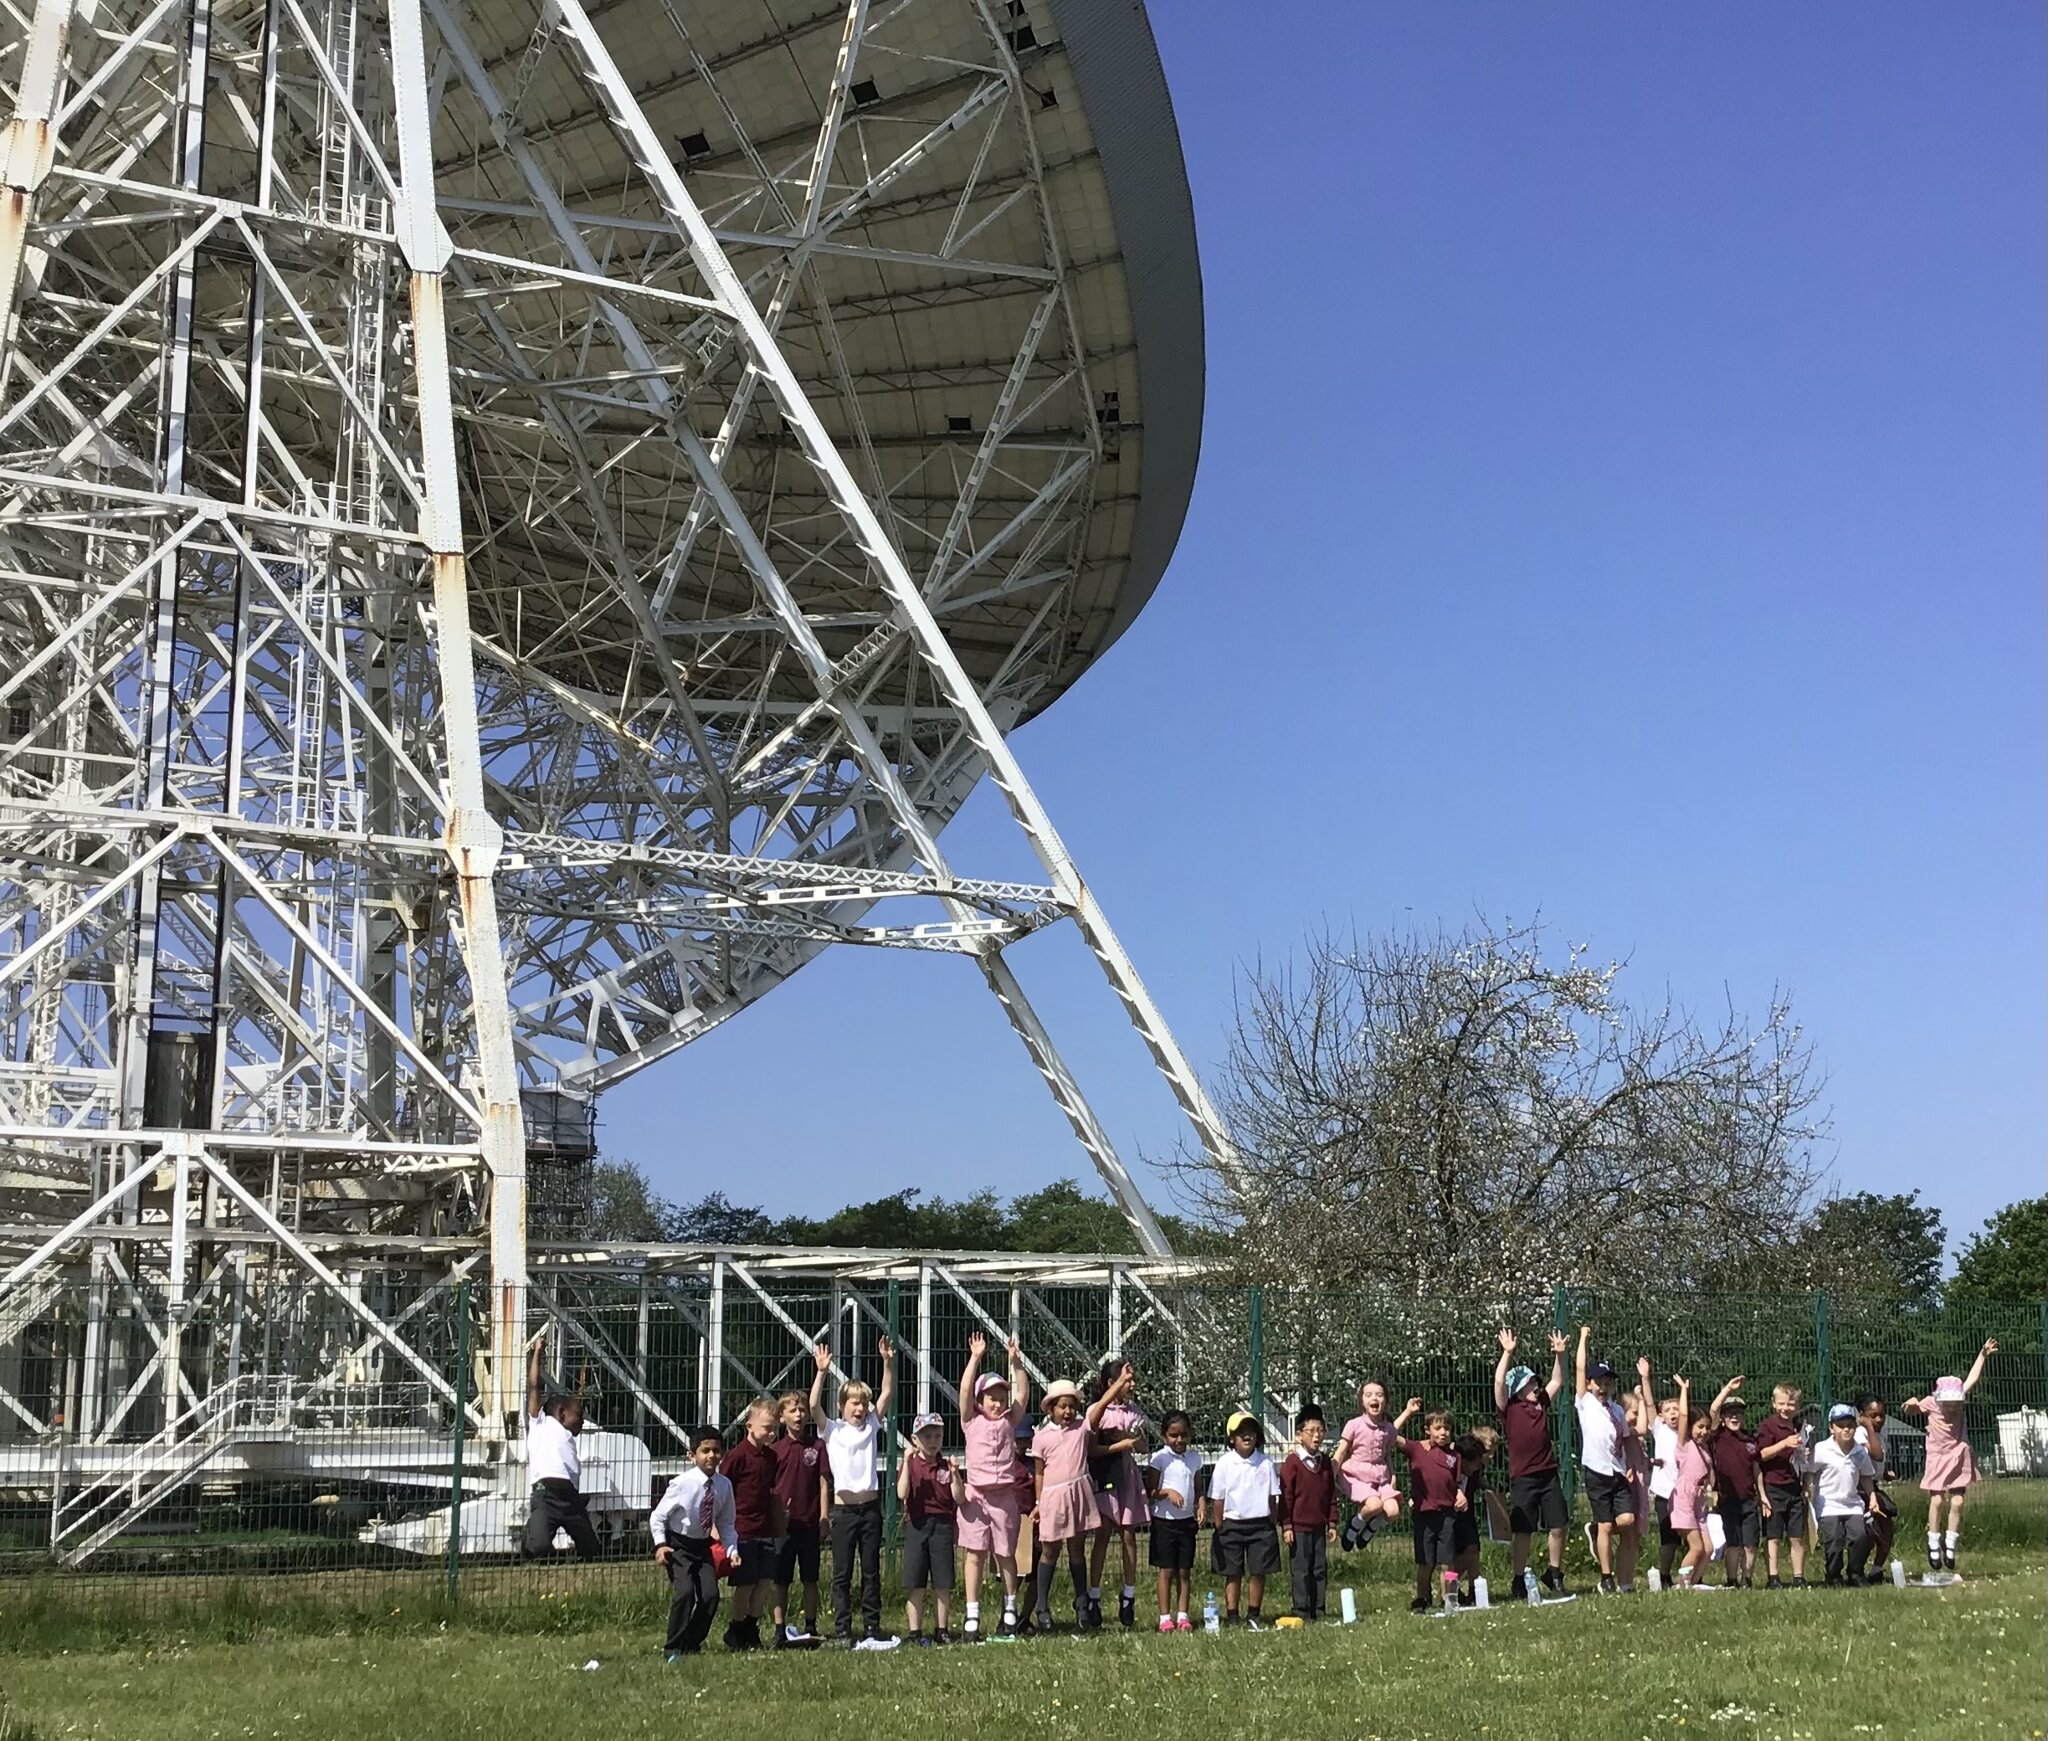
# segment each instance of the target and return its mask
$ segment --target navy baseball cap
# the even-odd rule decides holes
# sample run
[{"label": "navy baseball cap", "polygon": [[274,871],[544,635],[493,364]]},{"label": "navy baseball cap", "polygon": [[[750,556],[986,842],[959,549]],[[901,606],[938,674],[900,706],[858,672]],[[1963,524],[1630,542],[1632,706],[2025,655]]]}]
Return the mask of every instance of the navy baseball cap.
[{"label": "navy baseball cap", "polygon": [[1604,1361],[1596,1361],[1588,1369],[1587,1375],[1589,1379],[1611,1380],[1616,1376],[1614,1368],[1608,1363]]}]

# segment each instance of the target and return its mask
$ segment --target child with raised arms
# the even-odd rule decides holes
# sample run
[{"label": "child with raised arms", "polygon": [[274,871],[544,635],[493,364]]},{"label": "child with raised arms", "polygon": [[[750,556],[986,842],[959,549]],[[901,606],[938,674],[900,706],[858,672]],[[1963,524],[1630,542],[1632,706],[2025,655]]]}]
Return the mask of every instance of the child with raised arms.
[{"label": "child with raised arms", "polygon": [[[832,1483],[833,1499],[830,1524],[835,1633],[841,1643],[853,1644],[852,1581],[857,1561],[860,1573],[863,1632],[858,1648],[891,1649],[900,1641],[881,1632],[881,1567],[882,1519],[878,1476],[880,1421],[886,1418],[894,1393],[893,1346],[886,1336],[879,1338],[875,1347],[883,1367],[879,1392],[858,1380],[841,1385],[839,1417],[826,1424],[821,1434]],[[822,1420],[822,1391],[832,1361],[829,1346],[820,1342],[813,1351],[816,1369],[809,1397],[810,1412]]]},{"label": "child with raised arms", "polygon": [[1711,1556],[1708,1517],[1712,1509],[1710,1489],[1714,1478],[1712,1439],[1720,1412],[1739,1384],[1739,1377],[1725,1383],[1704,1412],[1692,1409],[1689,1381],[1680,1376],[1676,1429],[1682,1443],[1673,1464],[1673,1482],[1669,1512],[1672,1528],[1684,1534],[1685,1554],[1675,1573],[1677,1588],[1694,1589]]},{"label": "child with raised arms", "polygon": [[1262,1603],[1266,1578],[1280,1572],[1280,1558],[1276,1524],[1281,1494],[1278,1472],[1263,1450],[1263,1426],[1250,1412],[1237,1411],[1226,1421],[1227,1450],[1212,1468],[1206,1503],[1207,1516],[1214,1527],[1211,1546],[1212,1568],[1225,1578],[1225,1625],[1238,1624],[1240,1595],[1244,1598],[1243,1621],[1251,1631],[1263,1628]]},{"label": "child with raised arms", "polygon": [[1760,1538],[1762,1501],[1759,1489],[1756,1439],[1745,1426],[1746,1402],[1737,1392],[1742,1381],[1740,1374],[1722,1392],[1709,1445],[1714,1475],[1715,1511],[1723,1526],[1723,1565],[1727,1587],[1750,1587]]},{"label": "child with raised arms", "polygon": [[1518,1348],[1518,1337],[1505,1326],[1497,1333],[1500,1352],[1494,1376],[1494,1399],[1501,1432],[1506,1443],[1509,1479],[1508,1515],[1514,1583],[1520,1591],[1529,1577],[1532,1537],[1540,1530],[1546,1537],[1546,1566],[1541,1583],[1554,1595],[1564,1594],[1563,1559],[1569,1518],[1551,1426],[1551,1407],[1564,1385],[1565,1336],[1553,1330],[1548,1341],[1554,1360],[1547,1385],[1529,1365],[1509,1365]]},{"label": "child with raised arms", "polygon": [[1158,1630],[1163,1633],[1192,1631],[1190,1609],[1202,1472],[1200,1453],[1191,1448],[1192,1423],[1188,1413],[1176,1409],[1165,1416],[1160,1428],[1164,1444],[1150,1456],[1145,1472],[1151,1515],[1149,1557],[1157,1577]]},{"label": "child with raised arms", "polygon": [[1046,1417],[1034,1436],[1031,1454],[1038,1471],[1035,1512],[1038,1555],[1035,1598],[1036,1624],[1042,1630],[1051,1626],[1050,1595],[1061,1543],[1065,1543],[1074,1584],[1077,1625],[1086,1627],[1089,1612],[1087,1590],[1087,1542],[1100,1517],[1087,1467],[1091,1441],[1107,1408],[1128,1395],[1136,1382],[1127,1362],[1114,1381],[1083,1413],[1081,1388],[1070,1380],[1056,1380],[1044,1393]]},{"label": "child with raised arms", "polygon": [[980,1596],[989,1560],[993,1558],[1003,1586],[1003,1608],[998,1630],[1003,1637],[1016,1633],[1019,1579],[1017,1555],[1023,1510],[1018,1497],[1020,1472],[1028,1476],[1029,1464],[1019,1453],[1016,1441],[1026,1419],[1030,1386],[1017,1339],[1007,1341],[1008,1375],[980,1371],[988,1339],[978,1331],[969,1337],[969,1351],[959,1388],[966,1451],[964,1490],[959,1509],[958,1538],[965,1555],[965,1614],[961,1635],[970,1642],[981,1638]]},{"label": "child with raised arms", "polygon": [[[1901,1406],[1906,1413],[1920,1413],[1926,1417],[1925,1461],[1920,1484],[1929,1501],[1927,1549],[1929,1569],[1955,1569],[1965,1496],[1979,1473],[1965,1427],[1967,1398],[1981,1380],[1988,1358],[1997,1351],[1996,1339],[1987,1339],[1965,1377],[1945,1376],[1938,1378],[1934,1389],[1926,1398],[1907,1398]],[[1946,1533],[1941,1532],[1944,1500],[1948,1507]]]},{"label": "child with raised arms", "polygon": [[1599,1570],[1599,1588],[1604,1595],[1632,1590],[1637,1545],[1635,1501],[1626,1445],[1630,1430],[1624,1409],[1613,1398],[1614,1369],[1607,1361],[1589,1361],[1590,1326],[1580,1326],[1575,1363],[1575,1407],[1579,1429],[1581,1471],[1592,1519],[1593,1544]]}]

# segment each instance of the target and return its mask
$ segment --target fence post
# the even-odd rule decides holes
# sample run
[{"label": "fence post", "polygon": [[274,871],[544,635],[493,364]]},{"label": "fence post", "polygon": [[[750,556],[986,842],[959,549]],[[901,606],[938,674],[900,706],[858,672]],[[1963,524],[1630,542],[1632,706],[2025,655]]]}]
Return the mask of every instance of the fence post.
[{"label": "fence post", "polygon": [[1262,1438],[1266,1421],[1263,1287],[1253,1286],[1249,1291],[1249,1315],[1248,1328],[1249,1350],[1250,1411],[1260,1424]]},{"label": "fence post", "polygon": [[469,1389],[469,1281],[465,1275],[457,1283],[457,1342],[455,1378],[455,1404],[452,1440],[447,1578],[447,1594],[451,1609],[459,1604],[459,1582],[463,1470],[466,1441],[466,1401]]},{"label": "fence post", "polygon": [[1828,1296],[1824,1291],[1817,1291],[1814,1296],[1814,1335],[1816,1347],[1816,1369],[1820,1396],[1818,1400],[1824,1410],[1831,1405],[1833,1390],[1831,1373],[1830,1326]]},{"label": "fence post", "polygon": [[[1566,1423],[1572,1416],[1574,1397],[1571,1384],[1561,1385],[1553,1404],[1553,1441],[1557,1454],[1562,1487],[1567,1507],[1575,1504],[1577,1477],[1576,1459],[1570,1453],[1570,1443]],[[1552,1316],[1555,1333],[1568,1338],[1569,1299],[1565,1287],[1560,1283],[1554,1285],[1552,1293]]]},{"label": "fence post", "polygon": [[[896,1571],[899,1531],[896,1494],[898,1458],[896,1415],[900,1413],[895,1404],[893,1384],[891,1384],[891,1416],[880,1423],[885,1450],[885,1477],[882,1494],[885,1540],[888,1550],[891,1574]],[[895,1349],[899,1334],[900,1286],[897,1280],[891,1278],[886,1285],[886,1315],[891,1353],[881,1378],[886,1383],[895,1366]]]}]

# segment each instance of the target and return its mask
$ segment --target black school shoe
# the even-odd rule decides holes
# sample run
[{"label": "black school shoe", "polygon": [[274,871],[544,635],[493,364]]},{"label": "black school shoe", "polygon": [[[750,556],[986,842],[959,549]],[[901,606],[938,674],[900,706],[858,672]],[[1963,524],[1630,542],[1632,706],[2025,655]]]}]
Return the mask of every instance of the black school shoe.
[{"label": "black school shoe", "polygon": [[1782,1590],[1785,1586],[1779,1577],[1771,1574],[1767,1579],[1765,1589],[1771,1591]]},{"label": "black school shoe", "polygon": [[1083,1600],[1077,1618],[1077,1626],[1081,1631],[1099,1631],[1103,1624],[1102,1606],[1099,1597],[1088,1597]]},{"label": "black school shoe", "polygon": [[1134,1595],[1122,1595],[1119,1600],[1118,1611],[1120,1625],[1126,1629],[1134,1629],[1136,1622],[1136,1600]]},{"label": "black school shoe", "polygon": [[1802,1575],[1796,1575],[1791,1579],[1788,1587],[1794,1589],[1805,1589],[1810,1587],[1807,1579]]},{"label": "black school shoe", "polygon": [[1943,1549],[1935,1544],[1930,1543],[1927,1548],[1927,1561],[1929,1569],[1937,1571],[1943,1569]]},{"label": "black school shoe", "polygon": [[1433,1604],[1427,1596],[1417,1596],[1410,1602],[1410,1612],[1417,1614],[1426,1614],[1432,1611]]},{"label": "black school shoe", "polygon": [[1955,1550],[1944,1543],[1942,1550],[1942,1569],[1953,1571],[1956,1566],[1956,1559]]}]

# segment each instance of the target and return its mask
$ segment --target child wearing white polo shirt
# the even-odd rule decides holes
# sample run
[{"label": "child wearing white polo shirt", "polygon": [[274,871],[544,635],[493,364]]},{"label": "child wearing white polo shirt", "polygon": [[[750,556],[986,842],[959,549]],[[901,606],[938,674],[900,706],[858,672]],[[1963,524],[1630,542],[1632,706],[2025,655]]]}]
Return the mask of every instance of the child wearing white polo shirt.
[{"label": "child wearing white polo shirt", "polygon": [[1236,1624],[1241,1589],[1246,1599],[1244,1622],[1251,1631],[1263,1628],[1261,1610],[1265,1578],[1280,1571],[1277,1519],[1281,1492],[1278,1471],[1262,1449],[1263,1431],[1256,1417],[1239,1410],[1225,1424],[1229,1448],[1212,1468],[1205,1504],[1208,1518],[1216,1525],[1212,1543],[1212,1567],[1225,1577],[1225,1624]]},{"label": "child wearing white polo shirt", "polygon": [[1815,1505],[1826,1569],[1825,1584],[1855,1586],[1865,1582],[1864,1571],[1871,1545],[1868,1518],[1876,1509],[1877,1470],[1867,1450],[1856,1442],[1858,1419],[1854,1407],[1840,1402],[1828,1411],[1828,1437],[1811,1452]]},{"label": "child wearing white polo shirt", "polygon": [[[892,1649],[899,1641],[881,1631],[881,1575],[882,1513],[877,1470],[881,1420],[887,1418],[894,1392],[893,1346],[886,1336],[877,1340],[876,1351],[882,1363],[882,1379],[878,1393],[862,1382],[849,1382],[840,1387],[840,1416],[824,1426],[819,1437],[829,1465],[833,1489],[830,1529],[835,1635],[840,1642],[852,1645],[852,1579],[857,1555],[860,1569],[863,1633],[859,1649]],[[814,1350],[815,1374],[809,1396],[810,1411],[821,1422],[824,1381],[832,1363],[829,1346],[821,1342]]]}]

